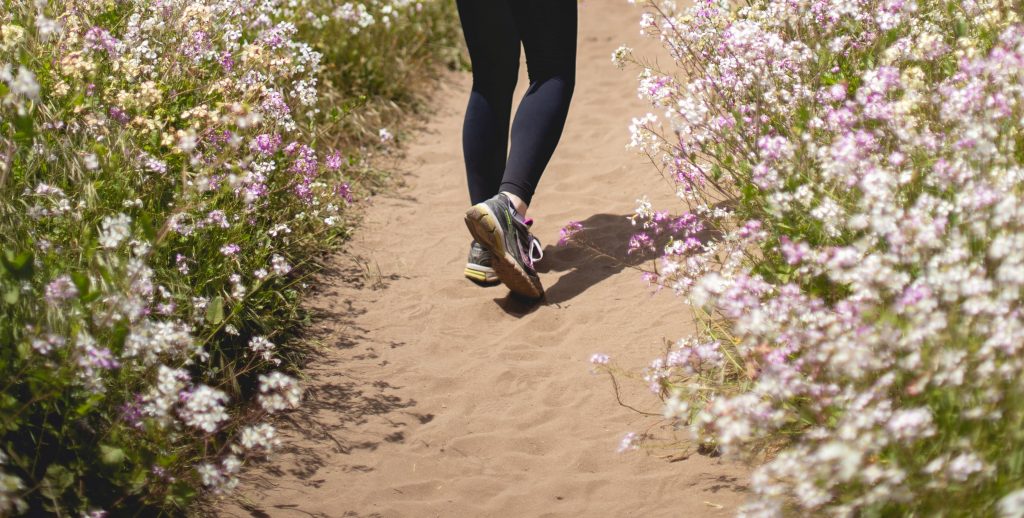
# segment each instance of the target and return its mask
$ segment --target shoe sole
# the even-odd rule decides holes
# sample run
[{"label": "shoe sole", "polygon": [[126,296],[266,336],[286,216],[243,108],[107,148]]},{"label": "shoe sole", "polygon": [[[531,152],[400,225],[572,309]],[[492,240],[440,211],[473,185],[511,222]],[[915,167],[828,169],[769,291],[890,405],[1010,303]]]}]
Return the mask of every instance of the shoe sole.
[{"label": "shoe sole", "polygon": [[492,268],[485,268],[475,264],[467,263],[464,272],[465,277],[474,282],[481,284],[493,284],[500,283],[500,280]]},{"label": "shoe sole", "polygon": [[504,233],[495,215],[486,204],[481,203],[473,206],[465,213],[465,222],[469,231],[478,242],[490,250],[494,256],[492,266],[499,280],[503,283],[514,293],[532,299],[539,299],[543,297],[544,291],[539,279],[535,280],[523,269],[505,247]]}]

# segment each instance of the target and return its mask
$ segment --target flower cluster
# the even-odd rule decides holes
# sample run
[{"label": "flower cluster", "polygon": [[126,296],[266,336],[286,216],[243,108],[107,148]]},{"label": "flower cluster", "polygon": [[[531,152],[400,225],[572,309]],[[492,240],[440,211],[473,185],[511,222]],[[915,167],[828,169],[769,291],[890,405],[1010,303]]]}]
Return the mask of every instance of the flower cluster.
[{"label": "flower cluster", "polygon": [[661,40],[675,67],[663,71],[619,49],[612,60],[640,65],[639,93],[659,112],[634,120],[631,145],[649,155],[674,182],[684,209],[674,216],[641,202],[633,221],[644,230],[630,242],[633,249],[647,248],[656,234],[668,240],[647,280],[683,295],[706,320],[705,332],[681,341],[647,370],[646,380],[666,401],[666,416],[695,431],[700,440],[739,457],[770,450],[751,480],[758,499],[743,510],[749,516],[803,515],[936,514],[954,507],[965,513],[1020,516],[1024,466],[1013,453],[1023,446],[1018,425],[1024,417],[1024,224],[1024,158],[1019,151],[1024,110],[1024,25],[1015,7],[985,0],[948,3],[922,1],[758,0],[739,8],[725,2],[702,0],[684,10],[671,1],[647,1],[642,30]]},{"label": "flower cluster", "polygon": [[[298,407],[303,391],[291,373],[302,347],[288,339],[303,320],[301,279],[316,271],[316,260],[347,235],[348,209],[363,191],[369,155],[388,150],[402,119],[358,111],[359,125],[341,119],[375,102],[403,112],[414,99],[409,84],[443,60],[457,22],[450,7],[437,2],[385,1],[343,4],[314,0],[129,0],[114,2],[43,0],[7,3],[0,13],[0,231],[0,338],[6,352],[0,370],[7,382],[0,408],[0,513],[103,515],[102,509],[132,501],[128,514],[177,514],[187,507],[199,488],[230,490],[246,460],[269,453],[280,441],[268,414]],[[435,45],[378,44],[385,39],[432,41]],[[348,84],[339,69],[373,81]],[[373,131],[360,129],[370,119]]]},{"label": "flower cluster", "polygon": [[302,392],[298,385],[297,380],[281,373],[276,371],[266,375],[259,375],[259,404],[268,412],[277,412],[298,407],[301,401]]}]

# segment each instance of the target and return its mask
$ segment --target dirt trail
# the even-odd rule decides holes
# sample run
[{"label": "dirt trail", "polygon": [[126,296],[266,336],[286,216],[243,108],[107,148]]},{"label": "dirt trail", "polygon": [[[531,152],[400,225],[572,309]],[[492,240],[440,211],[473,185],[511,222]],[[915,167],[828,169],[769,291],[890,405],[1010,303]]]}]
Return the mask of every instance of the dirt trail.
[{"label": "dirt trail", "polygon": [[[582,220],[591,239],[628,262],[624,247],[632,230],[625,217],[644,193],[671,203],[670,192],[652,167],[624,148],[629,120],[648,110],[635,96],[635,73],[615,70],[609,54],[622,42],[634,44],[640,54],[655,55],[656,44],[638,37],[638,11],[621,0],[587,0],[580,5],[580,47],[577,89],[565,133],[531,208],[538,237],[547,245],[540,275],[548,291],[547,304],[532,308],[507,297],[505,287],[480,288],[460,277],[470,239],[461,218],[468,203],[459,137],[469,80],[463,73],[446,82],[435,117],[410,145],[405,163],[407,187],[394,195],[377,198],[349,246],[349,254],[339,256],[312,306],[328,315],[316,328],[329,350],[309,368],[308,401],[283,430],[288,446],[243,481],[242,493],[253,505],[222,504],[222,516],[538,517],[543,516],[731,516],[745,497],[746,469],[696,454],[676,463],[642,452],[616,454],[618,439],[628,430],[644,431],[660,422],[618,406],[608,377],[593,375],[588,360],[595,351],[611,355],[622,367],[640,367],[657,355],[663,340],[685,335],[693,323],[685,304],[668,293],[651,295],[634,269],[556,245],[559,228],[569,220]],[[624,380],[622,398],[647,411],[661,411],[640,381]],[[524,66],[520,92],[526,83]]]}]

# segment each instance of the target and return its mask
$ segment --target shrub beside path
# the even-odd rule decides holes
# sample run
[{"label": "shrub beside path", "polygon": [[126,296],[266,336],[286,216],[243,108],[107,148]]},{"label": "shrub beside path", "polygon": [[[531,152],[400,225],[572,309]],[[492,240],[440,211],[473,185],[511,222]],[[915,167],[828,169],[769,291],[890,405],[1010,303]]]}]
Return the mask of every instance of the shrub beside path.
[{"label": "shrub beside path", "polygon": [[[635,74],[616,70],[608,58],[620,43],[631,44],[639,55],[657,55],[655,42],[641,40],[636,21],[640,13],[621,0],[588,0],[580,5],[580,47],[577,91],[562,142],[534,200],[535,231],[546,247],[540,275],[548,291],[547,303],[534,309],[508,297],[505,287],[479,288],[460,277],[470,239],[460,218],[467,203],[459,134],[469,81],[467,73],[444,79],[434,119],[411,143],[403,167],[406,187],[374,200],[345,255],[335,258],[310,306],[322,314],[313,333],[324,341],[324,355],[309,365],[307,403],[281,424],[286,444],[270,462],[249,472],[240,489],[245,505],[226,501],[216,512],[222,516],[730,516],[745,499],[746,468],[697,454],[671,461],[653,452],[616,453],[618,439],[627,431],[659,430],[659,418],[645,417],[618,405],[607,376],[592,374],[589,359],[594,352],[612,355],[620,366],[638,367],[656,354],[663,340],[684,336],[693,320],[684,302],[667,293],[650,294],[625,252],[634,197],[666,191],[649,164],[625,149],[629,119],[646,109],[635,95]],[[619,262],[591,257],[583,251],[555,246],[559,228],[569,220],[582,220],[590,239],[620,258]],[[648,412],[661,412],[641,380],[620,380],[622,399]],[[522,68],[520,94],[527,82]]]}]

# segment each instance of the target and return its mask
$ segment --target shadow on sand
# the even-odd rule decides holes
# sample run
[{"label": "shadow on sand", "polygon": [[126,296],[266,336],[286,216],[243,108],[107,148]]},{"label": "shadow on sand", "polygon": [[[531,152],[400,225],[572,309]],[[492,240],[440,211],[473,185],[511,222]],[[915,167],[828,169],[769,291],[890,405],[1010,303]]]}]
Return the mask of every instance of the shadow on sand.
[{"label": "shadow on sand", "polygon": [[581,294],[591,287],[628,268],[635,268],[656,257],[655,253],[628,252],[630,237],[639,230],[632,225],[627,215],[596,214],[580,222],[585,230],[579,235],[586,246],[548,244],[544,249],[544,259],[536,265],[539,273],[558,272],[568,272],[560,277],[554,284],[547,286],[545,298],[538,302],[530,301],[511,294],[493,300],[510,315],[520,317],[532,312],[542,305],[558,305],[566,302]]},{"label": "shadow on sand", "polygon": [[[263,462],[257,470],[246,470],[242,477],[251,489],[246,496],[236,495],[234,502],[245,514],[229,513],[222,516],[269,517],[285,511],[313,516],[327,516],[303,511],[301,503],[269,505],[259,503],[259,496],[277,486],[277,479],[291,479],[311,488],[318,488],[327,482],[319,471],[328,466],[337,471],[370,472],[374,467],[346,461],[346,456],[361,450],[374,451],[384,443],[405,443],[408,428],[430,422],[435,416],[415,412],[416,400],[395,395],[395,391],[401,388],[373,375],[374,367],[386,365],[386,361],[379,359],[381,350],[400,348],[404,343],[383,341],[373,338],[369,330],[358,325],[358,317],[366,312],[359,302],[363,291],[386,289],[396,277],[381,275],[360,258],[344,256],[349,265],[328,264],[319,275],[339,281],[326,284],[310,297],[311,326],[304,330],[301,340],[322,345],[307,358],[305,371],[309,377],[303,402],[299,408],[279,416],[275,424],[290,437],[274,455],[289,458],[287,463]],[[352,511],[341,511],[336,516],[362,516]],[[317,299],[331,302],[321,304]]]}]

